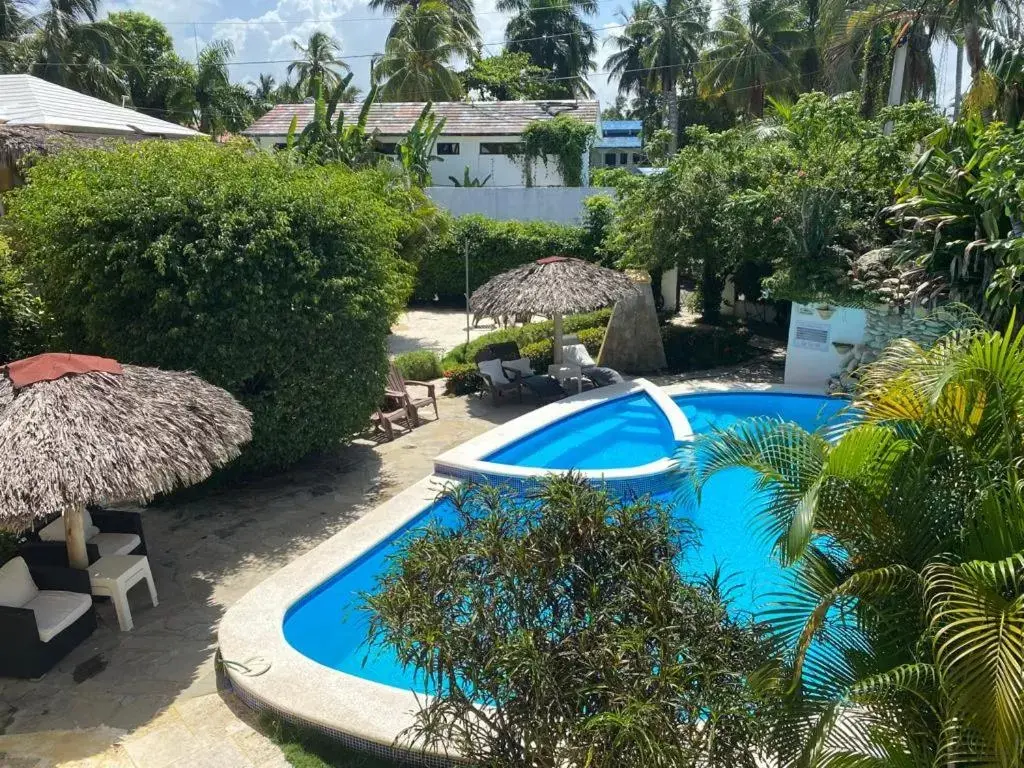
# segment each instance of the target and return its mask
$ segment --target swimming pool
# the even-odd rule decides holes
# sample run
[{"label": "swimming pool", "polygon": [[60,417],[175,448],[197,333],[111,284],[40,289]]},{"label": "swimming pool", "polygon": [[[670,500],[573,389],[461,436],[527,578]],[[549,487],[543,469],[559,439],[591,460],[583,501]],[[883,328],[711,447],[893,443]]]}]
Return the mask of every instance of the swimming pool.
[{"label": "swimming pool", "polygon": [[713,428],[726,429],[739,421],[753,417],[766,416],[796,423],[810,431],[835,424],[842,410],[848,406],[848,401],[843,398],[801,394],[773,392],[756,393],[748,392],[724,392],[678,395],[672,397],[673,402],[682,410],[695,434],[709,433]]},{"label": "swimming pool", "polygon": [[[433,504],[290,606],[283,620],[283,636],[296,651],[325,667],[374,682],[407,690],[418,688],[411,670],[404,670],[390,653],[365,647],[367,616],[360,608],[360,594],[370,590],[403,540],[434,519],[444,525],[452,520],[452,510],[443,503]],[[659,500],[673,507],[676,515],[693,519],[701,533],[701,545],[681,566],[685,574],[697,579],[718,569],[728,578],[734,611],[756,614],[767,606],[771,594],[788,590],[789,574],[770,558],[770,546],[750,525],[752,508],[758,503],[749,471],[731,469],[714,477],[702,492],[700,504],[694,508],[675,503],[674,494],[659,493]],[[670,430],[651,423],[663,417],[660,408],[642,394],[633,395],[574,414],[486,456],[487,460],[509,465],[519,461],[541,469],[604,468],[614,457],[644,463],[657,451],[670,450],[675,444]],[[697,434],[726,426],[750,415],[768,415],[796,422],[809,429],[834,422],[845,402],[825,397],[774,393],[719,393],[677,396],[671,400],[686,415]],[[623,421],[635,414],[642,424],[635,430]],[[572,463],[574,438],[577,461]],[[602,424],[606,417],[612,426]]]},{"label": "swimming pool", "polygon": [[[671,426],[664,412],[646,392],[640,392],[589,408],[548,425],[484,457],[484,461],[507,465],[545,469],[599,470],[640,466],[671,456],[677,445]],[[580,445],[587,445],[587,451],[581,452]]]}]

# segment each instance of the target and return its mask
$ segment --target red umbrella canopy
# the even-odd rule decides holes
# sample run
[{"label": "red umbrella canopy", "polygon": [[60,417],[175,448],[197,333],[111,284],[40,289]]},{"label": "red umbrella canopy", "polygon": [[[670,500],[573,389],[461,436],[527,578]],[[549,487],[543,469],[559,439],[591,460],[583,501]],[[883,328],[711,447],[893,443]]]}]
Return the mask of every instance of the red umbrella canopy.
[{"label": "red umbrella canopy", "polygon": [[113,359],[87,355],[64,353],[45,353],[13,362],[3,367],[3,371],[17,390],[38,382],[55,380],[67,375],[95,372],[102,372],[119,375],[123,373],[122,365]]}]

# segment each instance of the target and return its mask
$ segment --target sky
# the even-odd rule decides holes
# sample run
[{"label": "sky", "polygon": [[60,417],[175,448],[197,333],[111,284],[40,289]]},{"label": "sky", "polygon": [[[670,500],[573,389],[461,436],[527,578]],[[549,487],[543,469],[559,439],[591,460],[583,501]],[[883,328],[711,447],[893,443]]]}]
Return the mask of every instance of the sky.
[{"label": "sky", "polygon": [[[343,56],[352,68],[355,84],[365,91],[369,82],[370,57],[382,51],[392,19],[367,7],[367,0],[112,0],[103,4],[106,11],[135,10],[144,12],[162,21],[171,33],[179,54],[192,60],[208,41],[219,38],[229,40],[235,47],[235,62],[231,68],[233,80],[254,81],[261,72],[270,72],[280,81],[285,78],[287,65],[295,56],[293,40],[305,41],[313,31],[320,29],[340,40]],[[598,70],[605,70],[605,58],[614,50],[610,37],[620,32],[622,22],[615,12],[630,5],[629,0],[597,0],[598,14],[590,20],[599,36]],[[496,0],[476,0],[477,19],[486,54],[500,53],[508,15],[495,11]],[[937,43],[932,53],[939,64],[939,102],[946,105],[952,101],[955,55],[951,46]],[[588,78],[603,107],[614,102],[616,88],[601,71]],[[717,0],[711,0],[716,7],[722,4]]]}]

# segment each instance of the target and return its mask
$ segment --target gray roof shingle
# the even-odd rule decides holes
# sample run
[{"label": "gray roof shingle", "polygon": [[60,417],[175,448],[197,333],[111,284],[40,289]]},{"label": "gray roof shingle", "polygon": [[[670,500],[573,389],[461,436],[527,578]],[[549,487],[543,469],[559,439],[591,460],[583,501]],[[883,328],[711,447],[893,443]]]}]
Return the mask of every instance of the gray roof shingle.
[{"label": "gray roof shingle", "polygon": [[[434,113],[447,119],[443,132],[447,135],[483,136],[488,135],[518,135],[531,121],[550,119],[560,113],[566,113],[592,124],[597,124],[599,112],[597,101],[554,101],[452,102],[434,102]],[[400,136],[408,132],[423,109],[424,102],[388,102],[371,105],[367,123],[367,131],[377,130],[383,136]],[[314,104],[278,104],[242,133],[251,136],[282,136],[287,135],[293,116],[297,116],[297,129],[302,130],[313,118]],[[361,104],[339,104],[338,110],[345,113],[346,121],[355,119],[361,109]]]}]

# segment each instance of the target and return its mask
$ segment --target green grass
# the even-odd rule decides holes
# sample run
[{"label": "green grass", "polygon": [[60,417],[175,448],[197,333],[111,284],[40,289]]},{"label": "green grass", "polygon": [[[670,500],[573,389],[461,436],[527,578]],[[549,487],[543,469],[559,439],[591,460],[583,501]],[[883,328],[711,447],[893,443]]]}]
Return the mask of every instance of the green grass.
[{"label": "green grass", "polygon": [[287,761],[295,768],[408,768],[407,764],[382,759],[349,749],[330,739],[315,732],[299,728],[275,719],[264,716],[261,720],[261,725],[264,731],[281,749]]}]

